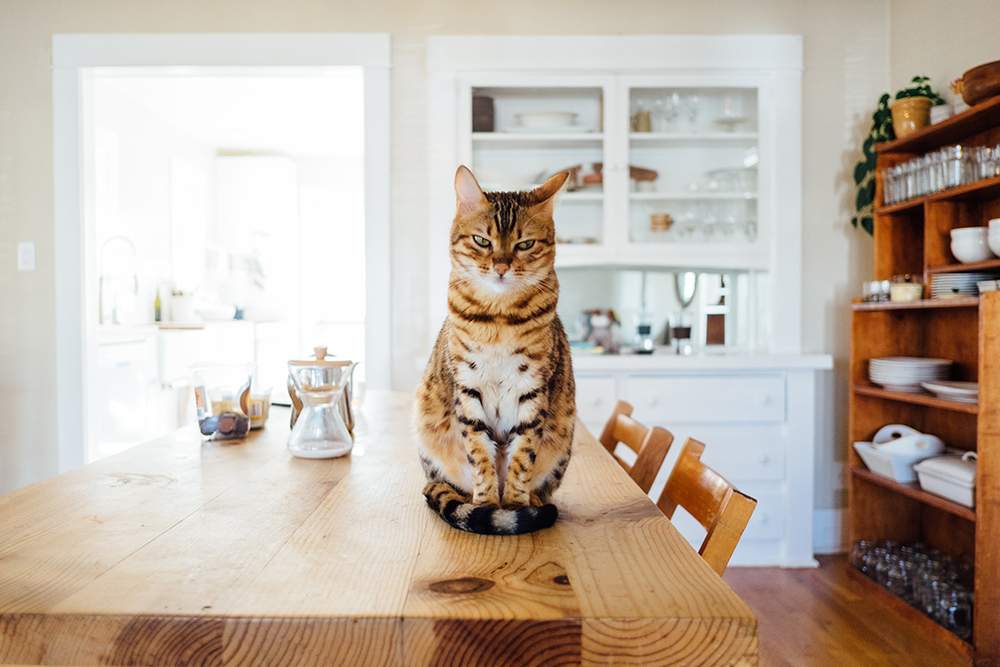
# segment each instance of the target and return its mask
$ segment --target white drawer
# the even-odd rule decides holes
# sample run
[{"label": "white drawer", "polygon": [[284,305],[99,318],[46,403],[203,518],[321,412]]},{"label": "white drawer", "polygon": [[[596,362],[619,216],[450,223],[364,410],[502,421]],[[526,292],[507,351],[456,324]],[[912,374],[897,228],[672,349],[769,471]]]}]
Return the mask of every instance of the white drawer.
[{"label": "white drawer", "polygon": [[[575,380],[576,388],[576,405],[580,419],[586,424],[591,425],[604,424],[610,416],[616,402],[616,382],[614,376],[577,376]],[[600,430],[593,434],[599,436]]]},{"label": "white drawer", "polygon": [[741,540],[768,540],[784,537],[784,497],[778,492],[763,492],[756,495],[752,487],[740,490],[756,499],[757,504]]},{"label": "white drawer", "polygon": [[706,423],[733,422],[780,422],[785,420],[785,379],[781,376],[741,376],[687,376],[653,377],[634,376],[627,378],[625,399],[633,405],[635,418],[645,423],[658,422],[669,424],[702,422]]},{"label": "white drawer", "polygon": [[[755,494],[752,489],[748,490],[740,489],[757,500],[757,504],[749,522],[741,538],[741,543],[745,541],[781,539],[784,535],[784,522],[783,499],[780,493],[770,491],[763,493]],[[673,518],[672,522],[690,543],[697,549],[705,538],[706,532],[696,520],[682,508],[678,507]]]},{"label": "white drawer", "polygon": [[[736,426],[718,426],[707,424],[673,430],[677,449],[689,436],[705,444],[706,448],[701,460],[739,488],[741,480],[781,480],[785,478],[786,460],[786,445],[783,427],[774,425],[752,424]],[[670,425],[663,422],[664,427],[671,431]]]}]

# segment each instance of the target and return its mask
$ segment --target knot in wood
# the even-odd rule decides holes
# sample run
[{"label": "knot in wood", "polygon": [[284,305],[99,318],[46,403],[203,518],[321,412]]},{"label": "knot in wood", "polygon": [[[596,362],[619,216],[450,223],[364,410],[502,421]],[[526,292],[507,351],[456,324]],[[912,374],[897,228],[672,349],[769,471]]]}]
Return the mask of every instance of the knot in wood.
[{"label": "knot in wood", "polygon": [[488,590],[494,586],[494,582],[486,579],[471,577],[465,577],[456,579],[439,581],[431,583],[429,587],[433,592],[451,594],[464,594],[480,592]]}]

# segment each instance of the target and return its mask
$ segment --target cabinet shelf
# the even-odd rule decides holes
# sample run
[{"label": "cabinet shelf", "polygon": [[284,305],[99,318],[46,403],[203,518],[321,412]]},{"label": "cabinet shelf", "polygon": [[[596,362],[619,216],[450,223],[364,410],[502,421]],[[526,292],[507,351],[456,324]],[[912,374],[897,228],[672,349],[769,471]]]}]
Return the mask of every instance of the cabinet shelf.
[{"label": "cabinet shelf", "polygon": [[472,141],[477,148],[544,149],[561,149],[582,148],[599,149],[603,145],[604,133],[590,132],[558,133],[500,132],[484,133],[472,133]]},{"label": "cabinet shelf", "polygon": [[974,510],[937,495],[931,494],[921,489],[918,483],[900,483],[887,477],[876,474],[862,467],[851,468],[852,475],[923,503],[937,508],[964,519],[972,522],[976,522],[976,514]]},{"label": "cabinet shelf", "polygon": [[922,635],[934,638],[938,643],[946,646],[953,652],[963,659],[971,662],[974,651],[973,645],[961,639],[914,608],[855,569],[848,567],[848,576],[853,581],[868,595],[887,607],[892,611],[914,625]]},{"label": "cabinet shelf", "polygon": [[758,139],[757,132],[685,133],[638,132],[629,133],[629,138],[634,148],[641,148],[645,147],[656,148],[672,145],[696,143],[722,147],[727,146],[734,146],[747,147],[755,145]]},{"label": "cabinet shelf", "polygon": [[[995,259],[978,262],[958,264],[952,264],[936,267],[931,267],[926,270],[928,274],[937,274],[963,272],[992,270],[1000,272],[1000,259]],[[977,297],[968,297],[971,298],[979,298]]]},{"label": "cabinet shelf", "polygon": [[979,414],[978,404],[944,400],[930,395],[892,391],[869,385],[854,385],[853,390],[856,394],[900,402],[937,408],[970,414]]},{"label": "cabinet shelf", "polygon": [[[954,308],[978,308],[980,301],[979,297],[973,296],[936,299],[927,299],[914,301],[894,302],[856,302],[852,304],[852,310],[857,311],[916,310]],[[1000,266],[1000,260],[997,265]]]},{"label": "cabinet shelf", "polygon": [[1000,125],[1000,97],[994,97],[936,124],[925,127],[906,137],[875,145],[875,149],[879,154],[922,153],[931,151],[946,145],[958,143],[971,136]]},{"label": "cabinet shelf", "polygon": [[885,215],[918,209],[928,202],[951,201],[972,201],[989,200],[1000,196],[1000,175],[991,178],[983,179],[975,182],[885,206],[878,206],[876,214]]},{"label": "cabinet shelf", "polygon": [[734,192],[714,192],[672,193],[650,192],[632,192],[629,196],[631,200],[638,201],[706,201],[710,200],[731,201],[738,201],[753,200],[757,199],[756,193]]}]

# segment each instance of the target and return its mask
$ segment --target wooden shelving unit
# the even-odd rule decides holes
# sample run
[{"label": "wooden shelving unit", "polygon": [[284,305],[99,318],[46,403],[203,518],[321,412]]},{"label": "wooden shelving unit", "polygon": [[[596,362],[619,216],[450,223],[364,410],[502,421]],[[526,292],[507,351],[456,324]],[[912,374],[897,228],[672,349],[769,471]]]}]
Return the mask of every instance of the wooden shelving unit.
[{"label": "wooden shelving unit", "polygon": [[[954,556],[972,556],[975,563],[975,613],[973,634],[969,642],[960,639],[857,573],[853,573],[869,594],[978,667],[1000,665],[1000,292],[988,292],[982,296],[900,303],[853,303],[852,314],[849,474],[850,540],[920,541]],[[962,265],[950,253],[950,232],[953,228],[986,225],[988,220],[1000,216],[1000,176],[901,203],[875,208],[875,280],[886,280],[902,274],[922,275],[926,286],[934,275],[962,271],[987,271],[1000,275],[1000,259]],[[856,441],[869,441],[880,427],[898,422],[941,437],[950,446],[979,453],[975,510],[923,491],[918,484],[902,484],[869,472],[851,445]],[[879,145],[879,174],[876,181],[876,201],[882,201],[881,169],[951,144],[996,146],[1000,141],[1000,98],[994,98],[950,119],[902,139]],[[888,356],[948,358],[956,361],[953,379],[979,382],[979,405],[960,403],[930,396],[885,390],[868,382],[868,360]]]}]

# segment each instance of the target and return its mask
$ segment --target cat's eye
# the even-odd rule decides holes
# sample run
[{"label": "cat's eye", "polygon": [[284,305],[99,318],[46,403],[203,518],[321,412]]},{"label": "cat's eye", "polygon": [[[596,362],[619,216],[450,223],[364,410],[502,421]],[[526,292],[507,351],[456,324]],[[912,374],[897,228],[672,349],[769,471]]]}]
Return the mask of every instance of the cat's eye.
[{"label": "cat's eye", "polygon": [[519,243],[514,246],[518,250],[528,250],[534,245],[535,241],[533,240],[527,240]]},{"label": "cat's eye", "polygon": [[489,240],[483,237],[474,235],[473,238],[474,242],[481,247],[485,248],[490,246],[491,244]]}]

